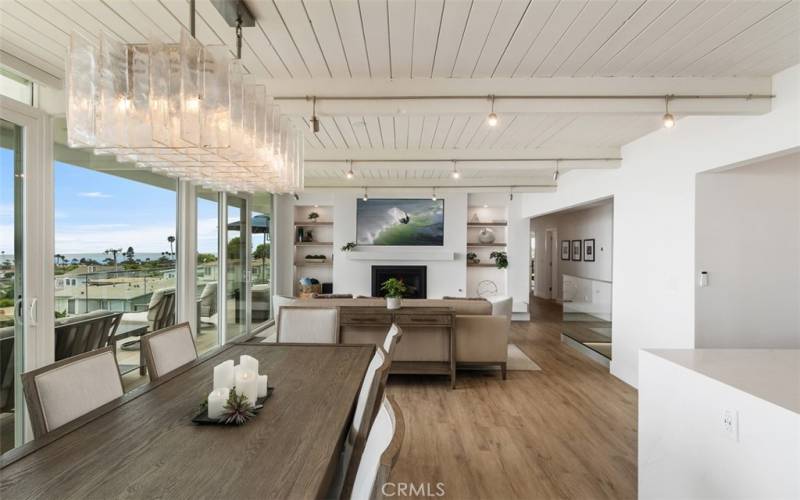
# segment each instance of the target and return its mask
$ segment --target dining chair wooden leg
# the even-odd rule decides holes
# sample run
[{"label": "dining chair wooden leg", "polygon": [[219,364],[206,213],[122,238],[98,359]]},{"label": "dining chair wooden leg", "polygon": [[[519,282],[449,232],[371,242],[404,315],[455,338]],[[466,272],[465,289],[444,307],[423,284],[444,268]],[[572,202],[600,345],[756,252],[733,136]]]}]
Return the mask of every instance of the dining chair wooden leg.
[{"label": "dining chair wooden leg", "polygon": [[502,377],[503,381],[507,379],[507,364],[508,363],[504,362],[500,364],[500,365]]}]

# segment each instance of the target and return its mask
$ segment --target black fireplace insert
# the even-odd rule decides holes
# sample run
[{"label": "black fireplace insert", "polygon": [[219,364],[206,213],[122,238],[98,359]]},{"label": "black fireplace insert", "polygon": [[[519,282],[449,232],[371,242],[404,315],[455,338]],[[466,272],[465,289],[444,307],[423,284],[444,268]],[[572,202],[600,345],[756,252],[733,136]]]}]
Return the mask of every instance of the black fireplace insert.
[{"label": "black fireplace insert", "polygon": [[371,296],[376,297],[381,297],[386,294],[380,290],[382,283],[391,278],[395,278],[403,281],[407,288],[407,292],[404,298],[427,298],[427,266],[396,266],[372,266]]}]

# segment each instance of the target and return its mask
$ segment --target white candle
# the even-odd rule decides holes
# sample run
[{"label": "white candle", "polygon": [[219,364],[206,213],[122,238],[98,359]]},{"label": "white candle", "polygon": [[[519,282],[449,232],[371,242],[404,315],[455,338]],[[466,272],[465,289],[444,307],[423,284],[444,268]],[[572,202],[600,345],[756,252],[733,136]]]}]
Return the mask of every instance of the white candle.
[{"label": "white candle", "polygon": [[250,370],[241,370],[236,377],[236,392],[239,394],[244,394],[247,398],[251,405],[255,406],[258,392],[258,386],[257,373]]},{"label": "white candle", "polygon": [[242,369],[241,365],[235,365],[234,368],[234,386],[235,384],[235,380],[237,376],[241,373]]},{"label": "white candle", "polygon": [[259,363],[257,359],[251,356],[247,355],[240,355],[240,365],[242,368],[242,370],[247,370],[252,371],[258,374],[259,368]]},{"label": "white candle", "polygon": [[234,376],[234,364],[233,360],[229,360],[215,366],[213,372],[213,389],[228,388],[233,386],[235,381]]},{"label": "white candle", "polygon": [[266,397],[268,392],[268,375],[258,375],[258,398]]},{"label": "white candle", "polygon": [[208,412],[209,419],[218,419],[222,416],[226,402],[227,402],[229,394],[229,389],[225,387],[217,388],[210,393],[207,400]]}]

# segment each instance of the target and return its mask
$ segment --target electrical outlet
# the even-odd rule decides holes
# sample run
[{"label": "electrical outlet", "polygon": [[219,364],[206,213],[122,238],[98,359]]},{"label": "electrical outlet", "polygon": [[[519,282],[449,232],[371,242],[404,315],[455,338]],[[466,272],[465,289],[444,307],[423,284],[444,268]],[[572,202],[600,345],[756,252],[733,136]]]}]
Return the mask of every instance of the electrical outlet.
[{"label": "electrical outlet", "polygon": [[738,412],[735,410],[731,410],[729,409],[724,411],[722,419],[723,427],[724,432],[729,438],[738,443],[739,437]]}]

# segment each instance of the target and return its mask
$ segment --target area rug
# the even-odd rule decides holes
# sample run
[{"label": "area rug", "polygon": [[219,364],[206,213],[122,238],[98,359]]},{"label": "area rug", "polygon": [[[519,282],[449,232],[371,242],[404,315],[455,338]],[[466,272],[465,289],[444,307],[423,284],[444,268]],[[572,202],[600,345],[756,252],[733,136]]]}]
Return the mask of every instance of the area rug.
[{"label": "area rug", "polygon": [[541,371],[541,367],[530,358],[515,344],[508,344],[508,354],[507,369],[513,371]]}]

